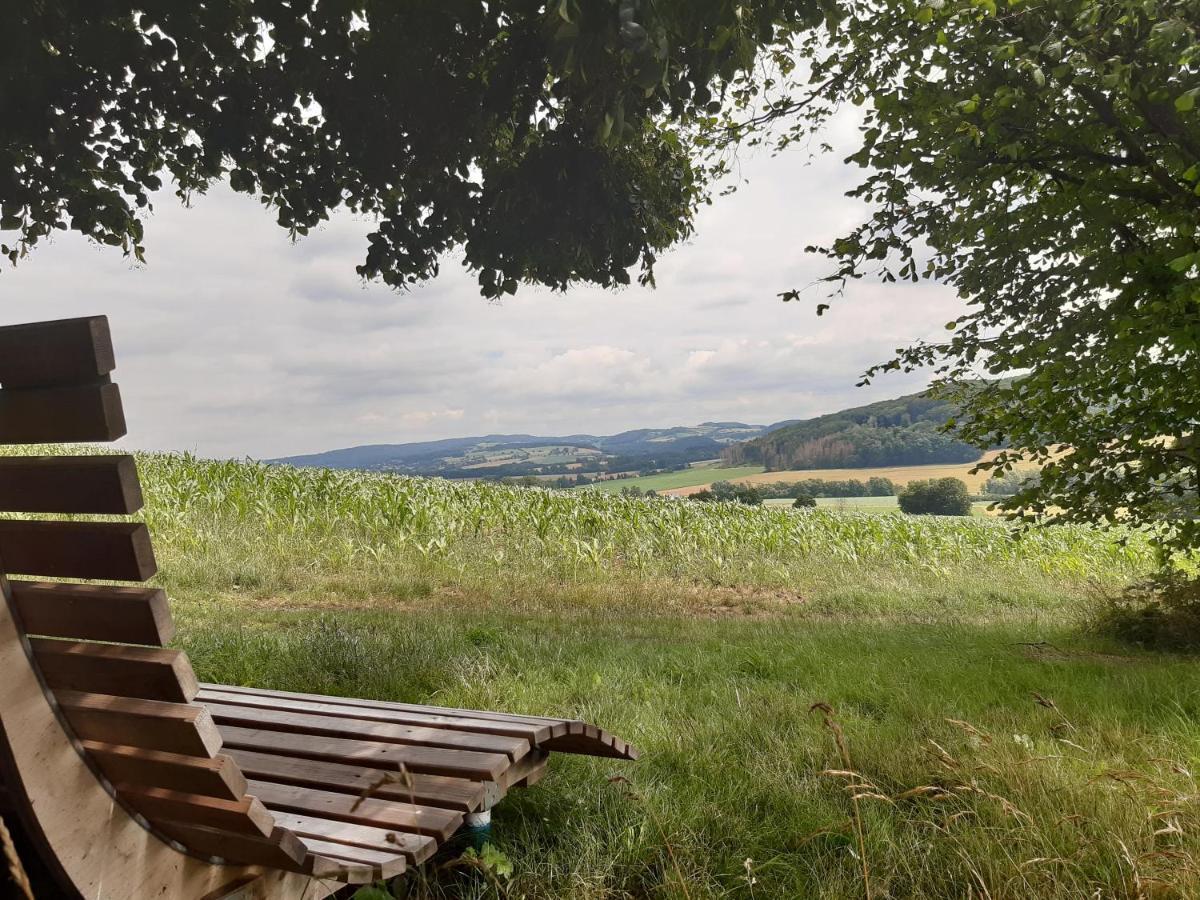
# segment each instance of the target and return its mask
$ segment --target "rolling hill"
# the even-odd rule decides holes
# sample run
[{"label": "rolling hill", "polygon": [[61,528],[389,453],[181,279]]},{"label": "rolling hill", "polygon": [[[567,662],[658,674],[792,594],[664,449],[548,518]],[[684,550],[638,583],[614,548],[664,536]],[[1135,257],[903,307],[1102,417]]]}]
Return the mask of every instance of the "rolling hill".
[{"label": "rolling hill", "polygon": [[731,422],[706,422],[697,426],[633,430],[606,436],[579,434],[560,436],[541,436],[526,434],[498,434],[415,443],[360,446],[307,455],[281,458],[269,461],[299,466],[386,471],[412,475],[495,479],[526,476],[573,479],[605,477],[620,472],[643,473],[682,469],[697,461],[717,459],[728,445],[759,436],[774,427]]},{"label": "rolling hill", "polygon": [[731,466],[761,465],[768,471],[864,468],[886,466],[910,466],[974,462],[980,458],[982,451],[939,430],[946,421],[955,417],[957,410],[953,404],[921,394],[913,394],[788,424],[746,441],[730,445],[721,452],[722,463]]},{"label": "rolling hill", "polygon": [[706,422],[696,426],[638,429],[611,435],[576,434],[553,436],[525,434],[496,434],[411,443],[364,445],[269,461],[297,466],[394,472],[398,474],[494,480],[531,477],[564,487],[641,476],[666,477],[655,489],[679,488],[713,480],[716,472],[683,472],[697,462],[719,460],[722,466],[739,469],[739,476],[761,469],[771,472],[960,464],[978,461],[981,451],[941,432],[939,427],[957,411],[951,404],[918,393],[804,420],[789,420],[766,426],[732,422]]}]

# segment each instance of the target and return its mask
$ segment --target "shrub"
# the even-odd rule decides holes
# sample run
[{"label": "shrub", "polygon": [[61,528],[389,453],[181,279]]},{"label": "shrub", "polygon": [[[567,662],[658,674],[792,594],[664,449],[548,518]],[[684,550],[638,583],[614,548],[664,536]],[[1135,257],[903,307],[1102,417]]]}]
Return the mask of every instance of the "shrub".
[{"label": "shrub", "polygon": [[[712,484],[710,492],[711,498],[705,498],[720,501],[735,501],[747,505],[756,506],[761,505],[764,499],[763,493],[756,486],[735,484],[728,481],[719,481]],[[695,500],[699,495],[692,495]]]},{"label": "shrub", "polygon": [[868,479],[867,486],[867,491],[868,495],[873,497],[882,496],[893,496],[898,493],[894,484],[889,478],[876,476]]},{"label": "shrub", "polygon": [[1171,572],[1134,585],[1101,612],[1097,624],[1099,630],[1129,642],[1156,649],[1182,651],[1200,651],[1200,578],[1191,578]]},{"label": "shrub", "polygon": [[805,494],[801,494],[796,497],[793,504],[793,508],[815,508],[817,505],[817,501],[815,497]]},{"label": "shrub", "polygon": [[959,479],[947,478],[909,482],[899,495],[899,506],[904,513],[916,515],[922,514],[956,516],[969,516],[971,512],[971,500],[966,484]]}]

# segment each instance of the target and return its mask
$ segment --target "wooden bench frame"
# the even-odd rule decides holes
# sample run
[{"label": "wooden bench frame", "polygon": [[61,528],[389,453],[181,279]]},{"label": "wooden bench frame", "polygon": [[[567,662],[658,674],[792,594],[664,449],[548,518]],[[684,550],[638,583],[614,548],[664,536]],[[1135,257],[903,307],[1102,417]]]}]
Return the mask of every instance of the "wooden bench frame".
[{"label": "wooden bench frame", "polygon": [[[0,788],[20,816],[23,829],[64,891],[91,900],[106,898],[322,898],[343,886],[393,876],[430,858],[470,815],[490,809],[509,790],[541,779],[551,750],[633,760],[637,753],[623,741],[581,721],[198,683],[185,654],[165,647],[174,633],[166,596],[154,588],[8,579],[8,575],[140,583],[154,577],[156,565],[146,525],[129,519],[143,504],[133,457],[107,456],[0,457],[0,514],[23,514],[0,522]],[[125,425],[107,319],[95,317],[0,328],[0,444],[111,441],[124,435]],[[102,514],[107,521],[30,519],[41,514]]]}]

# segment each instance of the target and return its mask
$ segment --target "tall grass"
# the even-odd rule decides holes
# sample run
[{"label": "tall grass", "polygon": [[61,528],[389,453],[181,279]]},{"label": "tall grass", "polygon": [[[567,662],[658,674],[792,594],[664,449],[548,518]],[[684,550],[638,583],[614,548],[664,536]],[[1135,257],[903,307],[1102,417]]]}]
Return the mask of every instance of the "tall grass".
[{"label": "tall grass", "polygon": [[[1115,590],[1153,565],[1147,545],[1080,527],[1017,533],[1000,521],[919,519],[641,499],[149,455],[139,459],[156,550],[185,646],[201,679],[297,690],[587,718],[627,738],[644,752],[636,765],[556,754],[551,778],[508,797],[497,811],[495,839],[515,869],[504,885],[463,867],[413,874],[399,885],[400,896],[593,900],[846,897],[946,898],[1200,897],[1200,792],[1192,775],[1200,755],[1200,673],[1191,661],[1112,647],[1074,626],[1090,591]],[[836,711],[836,732],[809,711],[818,701]]]},{"label": "tall grass", "polygon": [[[850,587],[886,583],[903,592],[928,594],[931,584],[945,594],[933,606],[952,606],[965,597],[978,604],[990,603],[994,585],[1008,581],[1015,599],[1055,583],[1121,584],[1151,563],[1148,547],[1135,536],[1126,545],[1086,527],[1063,527],[1019,534],[1000,521],[875,516],[623,497],[361,473],[203,460],[181,455],[147,455],[139,460],[148,498],[146,513],[171,587],[198,585],[259,593],[408,597],[456,587],[485,595],[545,594],[548,586],[577,602],[586,592],[610,602],[614,594],[662,593],[664,583],[677,599],[685,586],[726,589],[734,605],[772,591],[802,595],[811,603],[862,604]],[[982,569],[991,573],[988,582],[975,577]]]}]

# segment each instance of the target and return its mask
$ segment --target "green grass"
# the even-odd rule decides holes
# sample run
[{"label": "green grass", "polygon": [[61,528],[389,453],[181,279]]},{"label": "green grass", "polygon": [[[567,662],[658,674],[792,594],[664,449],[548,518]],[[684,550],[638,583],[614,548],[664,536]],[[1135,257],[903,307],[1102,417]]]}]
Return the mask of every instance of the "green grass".
[{"label": "green grass", "polygon": [[[621,497],[154,457],[141,460],[156,549],[186,647],[201,678],[278,688],[584,717],[623,735],[644,752],[636,764],[558,755],[543,783],[510,796],[497,810],[494,840],[515,868],[502,896],[517,898],[857,898],[865,895],[852,821],[860,809],[868,877],[876,898],[1185,897],[1199,895],[1200,818],[1193,777],[1200,757],[1200,671],[1191,660],[1114,648],[1082,629],[1098,596],[1115,591],[1150,566],[1149,548],[1136,535],[1126,546],[1087,528],[1062,528],[1016,536],[999,521],[931,519],[625,499]],[[396,887],[404,897],[498,897],[479,874],[458,869],[412,873]],[[811,704],[830,703],[846,736],[848,766]]]},{"label": "green grass", "polygon": [[685,470],[625,479],[615,479],[584,486],[579,490],[595,490],[607,493],[619,493],[623,488],[632,487],[644,491],[649,490],[660,491],[708,484],[716,480],[728,480],[761,473],[766,470],[760,466],[727,467],[693,466]]},{"label": "green grass", "polygon": [[[1199,749],[1200,673],[1192,662],[1137,655],[1103,656],[1063,628],[983,624],[942,626],[785,618],[708,621],[601,612],[507,614],[497,609],[281,611],[229,602],[184,605],[182,639],[203,677],[284,688],[585,717],[633,740],[645,755],[637,764],[556,756],[550,776],[536,788],[513,795],[497,810],[494,839],[516,868],[509,897],[860,897],[862,889],[850,834],[847,777],[822,773],[845,768],[810,704],[823,700],[837,709],[864,792],[890,798],[924,787],[909,800],[863,799],[868,863],[880,897],[1033,897],[1136,896],[1133,878],[1161,878],[1178,889],[1158,896],[1193,896],[1200,886],[1187,862],[1169,855],[1197,851],[1193,769]],[[434,885],[435,896],[485,896],[483,883],[460,876]],[[1056,648],[1036,652],[1023,643],[1050,639]],[[1153,835],[1174,819],[1184,835]],[[1036,704],[1034,693],[1057,704],[1057,712]],[[757,885],[745,881],[747,859]]]}]

